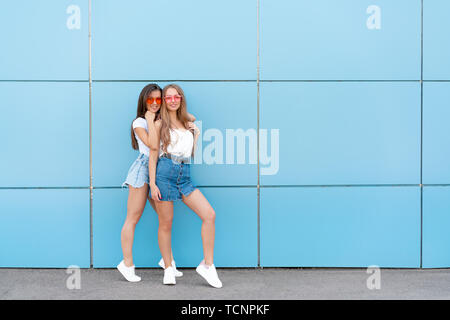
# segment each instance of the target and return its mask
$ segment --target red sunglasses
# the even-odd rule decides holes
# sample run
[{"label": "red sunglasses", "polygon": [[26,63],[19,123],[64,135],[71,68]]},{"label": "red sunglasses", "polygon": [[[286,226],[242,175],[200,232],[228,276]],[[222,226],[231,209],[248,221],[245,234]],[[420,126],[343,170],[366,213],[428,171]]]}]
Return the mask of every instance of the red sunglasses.
[{"label": "red sunglasses", "polygon": [[149,97],[149,99],[148,97],[146,101],[148,104],[152,104],[156,101],[157,104],[161,104],[162,100],[161,98],[155,98]]}]

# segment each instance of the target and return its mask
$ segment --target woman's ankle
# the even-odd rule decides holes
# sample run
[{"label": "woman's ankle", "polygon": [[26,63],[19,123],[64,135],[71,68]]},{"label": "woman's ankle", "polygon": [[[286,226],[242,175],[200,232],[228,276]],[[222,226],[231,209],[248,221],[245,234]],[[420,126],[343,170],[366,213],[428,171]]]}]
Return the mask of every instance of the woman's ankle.
[{"label": "woman's ankle", "polygon": [[135,264],[133,264],[133,260],[123,258],[125,259],[123,260],[126,267],[131,267]]}]

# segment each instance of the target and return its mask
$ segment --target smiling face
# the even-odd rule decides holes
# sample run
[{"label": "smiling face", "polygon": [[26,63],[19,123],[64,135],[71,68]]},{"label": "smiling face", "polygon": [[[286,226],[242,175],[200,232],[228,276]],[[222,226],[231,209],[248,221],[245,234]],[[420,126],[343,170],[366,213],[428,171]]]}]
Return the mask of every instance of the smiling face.
[{"label": "smiling face", "polygon": [[155,113],[160,109],[161,105],[161,92],[158,90],[153,90],[147,98],[146,104],[147,108],[147,110],[152,112]]},{"label": "smiling face", "polygon": [[169,111],[175,111],[180,107],[181,103],[182,97],[175,88],[169,88],[166,92],[164,97],[168,112]]}]

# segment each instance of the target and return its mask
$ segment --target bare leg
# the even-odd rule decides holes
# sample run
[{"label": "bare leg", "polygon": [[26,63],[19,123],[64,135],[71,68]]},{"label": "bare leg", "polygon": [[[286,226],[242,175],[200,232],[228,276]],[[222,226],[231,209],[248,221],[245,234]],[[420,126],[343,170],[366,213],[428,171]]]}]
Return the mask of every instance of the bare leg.
[{"label": "bare leg", "polygon": [[[156,210],[155,201],[150,197],[148,197],[148,200],[155,212],[157,212]],[[174,260],[172,250],[171,251],[171,259]]]},{"label": "bare leg", "polygon": [[129,185],[129,193],[127,207],[127,216],[121,232],[121,242],[123,253],[124,261],[125,265],[129,267],[133,265],[132,249],[134,238],[134,234],[136,225],[140,219],[144,210],[148,194],[148,185],[144,183],[144,186],[140,188],[135,188]]},{"label": "bare leg", "polygon": [[149,196],[148,195],[148,200],[150,204],[156,213],[156,208],[154,200]]},{"label": "bare leg", "polygon": [[166,268],[172,265],[172,261],[171,238],[171,231],[173,219],[173,202],[169,201],[162,201],[158,202],[155,202],[156,210],[159,220],[158,237],[158,241],[160,249],[164,262]]},{"label": "bare leg", "polygon": [[201,235],[202,237],[203,249],[205,264],[209,265],[213,265],[213,253],[214,249],[215,229],[215,211],[204,196],[199,189],[196,189],[187,196],[182,195],[183,202],[199,216],[202,220]]}]

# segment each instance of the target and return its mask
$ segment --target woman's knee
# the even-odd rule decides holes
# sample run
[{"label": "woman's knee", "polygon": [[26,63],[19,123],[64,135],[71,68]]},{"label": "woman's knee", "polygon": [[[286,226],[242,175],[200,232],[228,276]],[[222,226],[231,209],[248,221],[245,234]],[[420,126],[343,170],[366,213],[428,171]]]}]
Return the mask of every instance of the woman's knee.
[{"label": "woman's knee", "polygon": [[132,210],[134,211],[129,211],[127,215],[126,222],[124,223],[129,224],[135,226],[139,221],[142,215],[142,211],[136,210],[137,211]]},{"label": "woman's knee", "polygon": [[163,231],[171,231],[172,227],[172,225],[173,219],[160,219],[159,222],[159,229]]},{"label": "woman's knee", "polygon": [[214,223],[215,222],[216,214],[213,208],[209,208],[205,214],[204,214],[203,218],[203,222],[212,223]]}]

